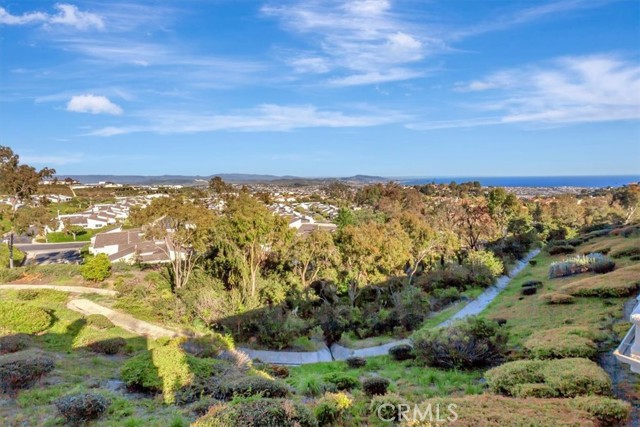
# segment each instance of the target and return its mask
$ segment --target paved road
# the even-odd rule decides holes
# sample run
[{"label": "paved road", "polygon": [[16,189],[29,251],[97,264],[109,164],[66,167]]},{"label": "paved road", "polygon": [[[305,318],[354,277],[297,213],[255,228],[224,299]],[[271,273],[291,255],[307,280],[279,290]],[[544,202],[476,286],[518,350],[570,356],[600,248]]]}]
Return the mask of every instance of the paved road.
[{"label": "paved road", "polygon": [[31,244],[33,243],[25,244],[15,244],[15,248],[16,247],[23,251],[32,252],[58,252],[64,250],[76,250],[80,249],[84,246],[90,242],[68,242],[66,243],[43,243]]},{"label": "paved road", "polygon": [[26,261],[26,265],[36,265],[59,264],[80,264],[82,260],[79,250],[73,249],[74,250],[69,250],[53,252],[27,252],[28,256]]}]

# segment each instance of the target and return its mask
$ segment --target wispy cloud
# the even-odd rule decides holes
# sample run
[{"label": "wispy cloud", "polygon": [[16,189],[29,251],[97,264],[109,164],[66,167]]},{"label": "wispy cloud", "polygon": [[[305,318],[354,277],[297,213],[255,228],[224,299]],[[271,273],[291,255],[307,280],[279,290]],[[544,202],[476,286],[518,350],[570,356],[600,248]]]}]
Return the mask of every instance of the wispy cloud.
[{"label": "wispy cloud", "polygon": [[303,73],[325,73],[332,71],[336,74],[329,82],[342,86],[367,84],[403,80],[420,76],[421,70],[411,68],[412,65],[422,60],[428,52],[439,47],[439,41],[422,36],[416,27],[392,12],[391,0],[333,1],[302,1],[286,5],[265,6],[261,9],[265,15],[279,19],[284,28],[299,34],[304,34],[310,38],[313,50],[303,51],[287,61],[296,72]]},{"label": "wispy cloud", "polygon": [[478,111],[493,111],[493,116],[477,118],[410,124],[410,128],[423,130],[514,123],[535,123],[547,125],[562,125],[574,123],[640,120],[640,67],[637,63],[609,55],[568,57],[558,59],[544,66],[539,65],[501,71],[479,80],[457,84],[454,89],[458,91],[476,92],[490,95],[490,99],[481,101],[475,105]]},{"label": "wispy cloud", "polygon": [[67,104],[66,111],[75,112],[97,114],[102,114],[119,115],[123,113],[122,108],[108,99],[107,97],[90,94],[85,94],[72,97]]},{"label": "wispy cloud", "polygon": [[38,11],[25,13],[21,15],[13,15],[4,8],[0,6],[0,24],[9,25],[17,25],[40,24],[55,26],[63,26],[75,28],[79,30],[98,29],[105,29],[105,24],[103,18],[95,13],[81,11],[74,5],[61,3],[54,6],[58,12],[54,14]]},{"label": "wispy cloud", "polygon": [[522,8],[509,12],[495,13],[493,18],[478,23],[454,30],[449,32],[447,40],[457,40],[486,33],[505,30],[549,17],[558,17],[568,12],[584,9],[596,8],[618,0],[556,0],[543,3],[527,8]]},{"label": "wispy cloud", "polygon": [[163,134],[212,132],[219,131],[254,132],[282,132],[305,128],[351,128],[376,126],[398,122],[408,117],[394,111],[378,112],[367,111],[359,113],[346,113],[339,111],[319,109],[312,105],[294,106],[288,106],[265,104],[251,109],[238,111],[232,114],[193,114],[181,112],[163,111],[154,111],[138,114],[138,118],[147,122],[139,125],[103,128],[90,132],[90,136],[110,136],[140,132],[149,132]]}]

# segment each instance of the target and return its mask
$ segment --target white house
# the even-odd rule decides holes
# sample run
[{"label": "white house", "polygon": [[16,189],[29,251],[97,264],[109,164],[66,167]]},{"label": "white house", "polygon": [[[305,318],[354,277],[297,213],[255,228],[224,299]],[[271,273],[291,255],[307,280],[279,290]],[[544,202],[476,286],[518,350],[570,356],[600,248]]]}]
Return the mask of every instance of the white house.
[{"label": "white house", "polygon": [[635,308],[631,315],[632,326],[624,338],[620,345],[614,352],[614,354],[619,361],[630,365],[631,371],[640,374],[640,295],[638,298],[639,303]]}]

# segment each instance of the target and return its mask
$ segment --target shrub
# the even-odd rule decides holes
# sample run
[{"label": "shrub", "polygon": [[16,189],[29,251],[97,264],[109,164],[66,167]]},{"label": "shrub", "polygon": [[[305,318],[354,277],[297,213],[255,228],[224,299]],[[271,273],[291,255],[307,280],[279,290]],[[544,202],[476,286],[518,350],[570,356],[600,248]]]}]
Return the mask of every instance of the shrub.
[{"label": "shrub", "polygon": [[550,265],[549,276],[551,278],[564,277],[572,275],[584,273],[590,271],[594,271],[594,267],[600,269],[602,273],[605,273],[611,271],[615,268],[615,263],[601,254],[597,253],[586,255],[580,255],[573,257],[564,259],[562,262],[555,262]]},{"label": "shrub", "polygon": [[543,285],[542,281],[536,280],[525,281],[521,286],[523,288],[528,287],[541,288],[544,286]]},{"label": "shrub", "polygon": [[87,348],[91,351],[95,353],[103,354],[108,355],[113,355],[117,354],[121,351],[126,347],[127,343],[125,339],[121,337],[114,337],[106,339],[94,341],[87,344]]},{"label": "shrub", "polygon": [[619,250],[610,255],[614,258],[619,258],[635,256],[640,256],[640,247],[629,247],[631,248],[627,248]]},{"label": "shrub", "polygon": [[4,329],[11,332],[33,334],[38,333],[48,328],[52,321],[51,315],[41,308],[31,304],[23,302],[5,301],[0,301],[0,330]]},{"label": "shrub", "polygon": [[525,287],[521,289],[520,293],[525,296],[533,295],[537,293],[537,288],[533,287]]},{"label": "shrub", "polygon": [[499,276],[503,273],[504,269],[504,265],[502,261],[496,257],[493,253],[489,251],[478,250],[474,250],[469,252],[467,258],[465,262],[473,268],[476,267],[483,267],[489,271],[495,277]]},{"label": "shrub", "polygon": [[550,255],[569,254],[570,254],[575,252],[575,247],[570,245],[559,245],[555,246],[548,247],[548,251]]},{"label": "shrub", "polygon": [[367,364],[367,362],[365,358],[353,356],[346,359],[346,363],[349,368],[355,369],[363,367]]},{"label": "shrub", "polygon": [[384,395],[386,394],[390,383],[388,379],[380,377],[372,377],[362,380],[362,387],[364,392],[367,396]]},{"label": "shrub", "polygon": [[32,353],[28,352],[19,352],[3,356],[0,356],[0,389],[3,393],[14,395],[18,390],[28,388],[37,382],[40,378],[54,369],[54,360],[47,356],[36,353]]},{"label": "shrub", "polygon": [[287,366],[271,364],[258,366],[255,367],[267,373],[273,377],[278,378],[285,379],[283,378],[288,378],[290,374],[290,370]]},{"label": "shrub", "polygon": [[507,363],[487,371],[485,377],[490,390],[495,393],[510,396],[515,396],[519,393],[525,392],[522,387],[526,384],[543,384],[553,390],[554,395],[561,397],[570,397],[593,394],[607,395],[611,393],[611,381],[607,374],[596,364],[588,359],[576,358],[568,358],[566,359],[538,360],[524,360]]},{"label": "shrub", "polygon": [[204,336],[192,338],[184,339],[180,342],[182,349],[186,352],[198,358],[214,358],[218,356],[225,350],[232,350],[234,346],[231,338],[218,334],[213,333]]},{"label": "shrub", "polygon": [[81,273],[83,278],[88,281],[99,282],[103,281],[111,275],[111,262],[106,254],[98,254],[98,255],[87,258],[81,268]]},{"label": "shrub", "polygon": [[258,400],[242,400],[232,404],[225,404],[213,406],[206,415],[197,420],[191,427],[315,427],[319,425],[309,410],[301,404],[290,400],[280,399],[260,399]]},{"label": "shrub", "polygon": [[408,344],[402,344],[390,348],[388,352],[390,356],[393,360],[400,361],[415,359],[415,355],[413,351],[413,347]]},{"label": "shrub", "polygon": [[531,260],[529,260],[529,265],[534,266],[538,265],[537,264],[537,260],[533,259]]},{"label": "shrub", "polygon": [[613,427],[626,425],[626,422],[629,417],[631,409],[631,405],[627,402],[610,398],[597,396],[582,396],[574,398],[571,402],[571,405],[579,409],[584,410],[596,417],[602,426]]},{"label": "shrub", "polygon": [[400,408],[407,404],[406,400],[397,394],[390,393],[385,395],[373,397],[369,406],[371,414],[381,418],[381,420],[387,422],[396,421],[401,421],[400,416]]},{"label": "shrub", "polygon": [[495,321],[471,317],[454,323],[446,327],[422,331],[414,339],[414,349],[418,360],[426,365],[451,369],[470,369],[490,365],[500,360],[503,356],[506,350],[507,335]]},{"label": "shrub", "polygon": [[323,376],[324,381],[335,386],[336,390],[343,391],[349,391],[360,387],[360,382],[358,379],[343,373],[333,372]]},{"label": "shrub", "polygon": [[632,261],[640,261],[640,255],[634,255],[629,258]]},{"label": "shrub", "polygon": [[182,388],[188,387],[199,379],[208,378],[228,365],[224,362],[213,359],[200,359],[186,353],[180,346],[182,340],[158,340],[152,349],[143,351],[125,362],[121,372],[122,379],[129,387],[143,391],[162,392],[165,403],[173,403],[176,399],[176,393]]},{"label": "shrub", "polygon": [[9,335],[0,337],[0,355],[6,354],[13,353],[24,350],[32,344],[32,340],[30,336],[26,334],[18,333],[20,334]]},{"label": "shrub", "polygon": [[352,400],[345,393],[326,393],[318,402],[318,403],[314,410],[315,417],[318,421],[319,426],[330,426],[335,422],[343,418],[345,413],[352,406]]},{"label": "shrub", "polygon": [[114,327],[115,326],[106,316],[99,314],[92,314],[86,317],[86,324],[96,329],[102,330],[106,330]]},{"label": "shrub", "polygon": [[99,418],[108,408],[110,403],[108,399],[98,394],[92,393],[83,393],[62,397],[55,401],[55,405],[59,412],[71,426],[81,425],[85,422]]},{"label": "shrub", "polygon": [[537,359],[568,358],[573,357],[590,358],[594,357],[597,352],[597,346],[592,340],[584,336],[585,331],[574,328],[560,328],[535,332],[524,342],[525,349],[530,353],[532,357]]},{"label": "shrub", "polygon": [[551,293],[540,296],[542,300],[549,304],[571,304],[575,302],[575,298],[570,295],[558,292]]},{"label": "shrub", "polygon": [[289,388],[282,382],[257,376],[245,376],[233,382],[228,385],[231,395],[244,397],[257,396],[257,395],[268,398],[283,398],[289,396]]},{"label": "shrub", "polygon": [[591,269],[594,273],[601,274],[609,273],[615,269],[616,264],[613,260],[607,259],[601,259],[592,264]]}]

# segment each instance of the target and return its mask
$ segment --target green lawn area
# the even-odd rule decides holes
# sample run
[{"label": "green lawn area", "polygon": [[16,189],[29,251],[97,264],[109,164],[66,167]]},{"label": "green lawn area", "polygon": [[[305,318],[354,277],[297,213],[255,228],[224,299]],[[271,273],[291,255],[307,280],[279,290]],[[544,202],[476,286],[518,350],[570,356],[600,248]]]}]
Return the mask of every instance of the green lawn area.
[{"label": "green lawn area", "polygon": [[[543,251],[535,259],[538,265],[526,267],[489,306],[480,316],[490,318],[506,318],[510,336],[510,343],[519,347],[526,338],[534,332],[567,326],[587,328],[595,333],[606,332],[608,336],[614,336],[611,332],[612,324],[622,317],[624,303],[628,298],[575,297],[574,304],[549,304],[542,299],[543,295],[566,290],[579,281],[589,278],[589,284],[612,284],[615,278],[623,277],[617,272],[624,272],[623,268],[631,267],[634,272],[638,263],[627,258],[616,259],[616,270],[610,273],[597,275],[593,273],[585,273],[562,278],[548,279],[549,264],[556,261],[562,261],[567,255],[552,256]],[[576,253],[588,253],[601,248],[608,247],[640,245],[640,237],[636,235],[628,238],[618,237],[601,237],[576,247]],[[536,295],[521,296],[521,285],[528,280],[541,280],[543,285]],[[640,277],[628,278],[637,281]]]},{"label": "green lawn area", "polygon": [[117,226],[109,226],[98,229],[92,230],[85,230],[81,233],[77,235],[75,241],[73,235],[62,232],[52,232],[47,235],[47,239],[48,243],[64,243],[77,241],[78,242],[89,242],[93,236],[99,233],[105,232],[113,229]]}]

